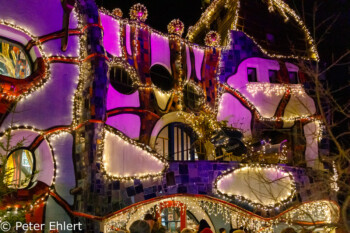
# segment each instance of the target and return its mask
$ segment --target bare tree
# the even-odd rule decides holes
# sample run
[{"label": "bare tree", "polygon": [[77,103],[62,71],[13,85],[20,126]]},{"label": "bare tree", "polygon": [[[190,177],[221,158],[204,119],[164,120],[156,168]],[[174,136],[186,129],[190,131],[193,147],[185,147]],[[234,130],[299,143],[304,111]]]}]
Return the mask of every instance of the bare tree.
[{"label": "bare tree", "polygon": [[[323,57],[321,52],[321,61],[328,60],[328,64],[312,61],[299,60],[297,64],[310,80],[310,85],[309,91],[314,100],[320,115],[320,119],[324,127],[324,140],[329,141],[329,153],[321,158],[323,162],[328,164],[330,169],[330,173],[320,172],[320,176],[327,182],[328,179],[331,191],[338,192],[338,199],[341,209],[341,220],[340,227],[350,233],[350,213],[350,139],[350,102],[347,97],[350,90],[350,83],[348,78],[334,75],[334,69],[340,66],[348,66],[350,63],[350,48],[343,45],[339,45],[345,49],[341,52],[337,51],[327,51],[328,57]],[[337,35],[333,28],[337,25],[341,23],[341,12],[336,12],[331,15],[324,13],[328,11],[328,7],[325,2],[316,0],[309,11],[305,7],[303,1],[301,8],[304,19],[312,30],[313,37],[317,46],[320,51],[326,47],[331,47],[329,43],[334,42],[334,37],[343,37],[347,35]],[[340,4],[340,7],[345,7],[345,5]]]}]

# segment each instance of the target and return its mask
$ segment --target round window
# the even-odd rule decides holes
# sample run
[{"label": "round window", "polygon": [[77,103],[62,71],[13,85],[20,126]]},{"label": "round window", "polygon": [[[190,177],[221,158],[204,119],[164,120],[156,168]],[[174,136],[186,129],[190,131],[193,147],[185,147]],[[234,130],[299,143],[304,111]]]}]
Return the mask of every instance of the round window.
[{"label": "round window", "polygon": [[17,189],[21,189],[26,188],[29,184],[33,174],[34,166],[34,157],[32,152],[26,149],[22,148],[16,150],[11,153],[7,159],[6,163],[5,176],[6,182],[8,187]]},{"label": "round window", "polygon": [[0,75],[2,75],[17,79],[24,79],[28,77],[31,73],[31,62],[22,45],[0,38]]},{"label": "round window", "polygon": [[174,80],[172,76],[169,72],[164,66],[160,65],[153,65],[150,70],[150,74],[151,78],[153,84],[159,88],[165,91],[169,91],[173,88],[174,84]]}]

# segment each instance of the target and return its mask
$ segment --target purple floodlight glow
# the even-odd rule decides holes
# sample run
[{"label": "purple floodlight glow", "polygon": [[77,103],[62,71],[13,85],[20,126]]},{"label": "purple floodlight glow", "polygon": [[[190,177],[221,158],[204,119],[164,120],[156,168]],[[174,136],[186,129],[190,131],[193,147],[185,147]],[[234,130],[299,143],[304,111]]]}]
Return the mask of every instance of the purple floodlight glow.
[{"label": "purple floodlight glow", "polygon": [[187,80],[189,80],[191,75],[191,64],[190,53],[188,45],[186,45],[186,56],[187,72]]},{"label": "purple floodlight glow", "polygon": [[6,38],[16,41],[23,45],[26,45],[32,38],[26,34],[11,27],[4,25],[0,24],[0,36]]},{"label": "purple floodlight glow", "polygon": [[129,137],[133,139],[139,139],[141,125],[141,121],[139,116],[134,114],[121,114],[107,118],[106,124],[111,126],[119,130]]},{"label": "purple floodlight glow", "polygon": [[168,38],[167,38],[155,33],[151,33],[151,50],[152,48],[151,55],[151,66],[155,64],[160,64],[166,67],[171,74],[170,55],[169,41]]},{"label": "purple floodlight glow", "polygon": [[137,91],[132,94],[128,95],[123,94],[115,90],[112,85],[109,85],[107,96],[107,110],[109,110],[122,107],[139,107],[140,105],[139,96],[139,92]]},{"label": "purple floodlight glow", "polygon": [[195,58],[195,65],[196,75],[199,80],[203,79],[202,78],[201,74],[202,66],[204,55],[204,50],[197,48],[194,47],[193,50]]},{"label": "purple floodlight glow", "polygon": [[120,41],[120,37],[119,33],[120,27],[119,21],[118,21],[110,16],[100,13],[101,22],[104,29],[104,33],[103,42],[105,49],[111,54],[118,57],[121,56]]},{"label": "purple floodlight glow", "polygon": [[125,41],[126,45],[126,49],[128,54],[131,55],[132,55],[131,45],[130,38],[130,25],[127,24],[126,27],[126,43]]}]

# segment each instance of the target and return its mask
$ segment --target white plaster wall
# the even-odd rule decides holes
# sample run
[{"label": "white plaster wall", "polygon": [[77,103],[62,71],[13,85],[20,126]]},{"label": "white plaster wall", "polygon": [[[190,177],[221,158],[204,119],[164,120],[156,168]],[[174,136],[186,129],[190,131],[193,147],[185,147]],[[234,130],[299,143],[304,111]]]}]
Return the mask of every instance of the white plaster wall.
[{"label": "white plaster wall", "polygon": [[70,133],[65,133],[56,138],[51,140],[51,144],[55,151],[56,167],[56,172],[55,187],[56,191],[68,204],[73,205],[74,201],[74,196],[70,194],[70,190],[76,186],[75,180],[75,176],[73,160],[72,156],[73,148],[73,137]]},{"label": "white plaster wall", "polygon": [[162,65],[166,68],[167,68],[170,74],[172,73],[171,71],[170,56],[169,39],[160,35],[156,33],[152,32],[151,35],[151,67],[156,64],[158,64]]},{"label": "white plaster wall", "polygon": [[138,140],[140,135],[141,125],[141,120],[139,116],[134,114],[117,114],[119,115],[112,116],[107,119],[106,124],[111,126],[116,129],[117,129],[122,132],[127,136],[135,140]]},{"label": "white plaster wall", "polygon": [[52,156],[51,151],[47,142],[44,140],[34,152],[36,161],[36,171],[39,171],[38,172],[35,176],[34,180],[42,181],[43,182],[49,186],[51,186],[53,180],[54,172],[54,165]]},{"label": "white plaster wall", "polygon": [[164,164],[158,159],[149,153],[137,146],[130,144],[123,140],[118,136],[108,132],[106,132],[104,143],[104,162],[107,173],[118,176],[137,176],[154,175],[160,172],[164,169]]}]

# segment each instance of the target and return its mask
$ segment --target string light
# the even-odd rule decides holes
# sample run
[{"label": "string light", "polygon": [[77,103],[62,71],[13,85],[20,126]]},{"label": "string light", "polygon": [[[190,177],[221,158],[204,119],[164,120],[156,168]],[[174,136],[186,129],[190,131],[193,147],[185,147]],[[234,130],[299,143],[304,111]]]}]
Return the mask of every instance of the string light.
[{"label": "string light", "polygon": [[205,45],[215,47],[220,45],[220,41],[221,41],[220,35],[216,32],[215,31],[211,31],[207,33],[204,40],[205,41]]},{"label": "string light", "polygon": [[253,98],[257,93],[262,93],[267,96],[271,97],[272,95],[277,96],[283,95],[286,91],[290,91],[293,95],[301,97],[304,97],[306,94],[302,84],[279,84],[264,82],[260,82],[262,83],[247,83],[246,85],[248,93],[252,94]]},{"label": "string light", "polygon": [[130,8],[129,16],[130,14],[130,19],[135,20],[142,21],[140,22],[145,22],[148,16],[148,12],[146,7],[142,4],[138,3],[134,5]]},{"label": "string light", "polygon": [[339,178],[337,169],[334,160],[332,163],[333,172],[333,176],[331,178],[331,189],[336,192],[340,191],[339,190],[338,182],[337,184]]},{"label": "string light", "polygon": [[178,19],[173,19],[168,25],[167,27],[169,35],[170,34],[175,34],[181,37],[181,34],[182,36],[184,30],[184,26],[183,22]]},{"label": "string light", "polygon": [[330,201],[315,201],[301,204],[288,209],[281,214],[270,218],[264,218],[254,214],[230,203],[225,202],[218,199],[202,195],[179,194],[155,198],[130,206],[118,211],[110,217],[104,220],[107,230],[124,229],[132,222],[138,219],[142,219],[146,213],[152,214],[153,216],[160,215],[160,211],[165,208],[176,209],[181,211],[188,210],[195,216],[204,212],[211,216],[220,216],[226,224],[232,224],[238,227],[243,227],[247,230],[254,232],[267,232],[272,233],[275,226],[282,222],[289,224],[294,222],[311,223],[315,223],[310,217],[313,213],[318,220],[317,224],[326,224],[338,222],[339,217],[339,207]]},{"label": "string light", "polygon": [[[309,31],[302,20],[300,18],[286,3],[281,0],[268,0],[268,8],[271,13],[276,7],[285,19],[286,22],[289,19],[288,14],[293,18],[303,32],[306,40],[309,47],[310,56],[283,55],[274,53],[270,53],[265,49],[257,43],[257,42],[253,37],[248,35],[243,31],[242,32],[254,42],[261,51],[261,52],[270,57],[276,58],[293,59],[314,60],[319,61],[319,57],[316,46],[312,37]],[[187,38],[191,41],[193,41],[194,37],[199,33],[200,29],[204,27],[209,28],[210,23],[215,15],[219,8],[223,6],[228,7],[229,4],[234,5],[235,9],[235,15],[233,21],[231,25],[231,30],[239,30],[237,26],[238,21],[240,4],[240,0],[214,0],[206,9],[202,14],[199,20],[195,25],[190,27],[187,34]]]}]

